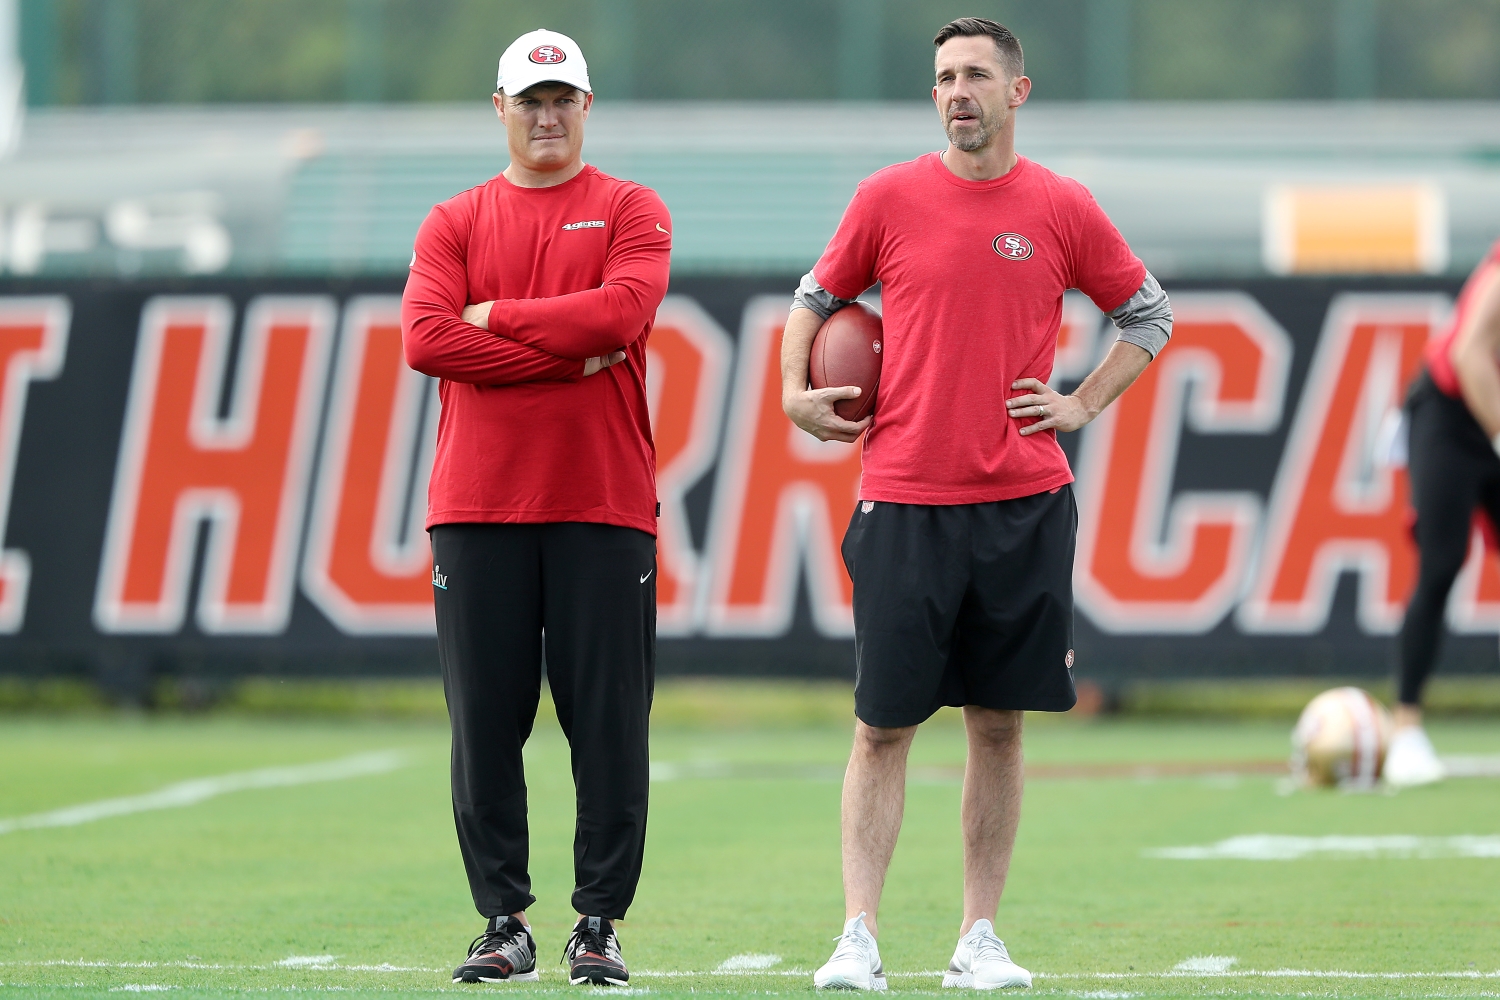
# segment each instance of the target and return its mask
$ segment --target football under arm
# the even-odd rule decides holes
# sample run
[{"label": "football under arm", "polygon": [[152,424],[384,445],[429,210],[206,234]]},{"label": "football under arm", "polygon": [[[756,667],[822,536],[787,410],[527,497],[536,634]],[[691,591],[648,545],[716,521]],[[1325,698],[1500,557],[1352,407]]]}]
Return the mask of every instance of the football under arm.
[{"label": "football under arm", "polygon": [[1452,360],[1464,403],[1500,453],[1500,359],[1500,302],[1500,263],[1491,263],[1476,277],[1472,303],[1455,338],[1452,348]]},{"label": "football under arm", "polygon": [[806,309],[816,314],[822,321],[826,321],[835,312],[851,304],[853,300],[838,297],[821,286],[810,270],[801,280],[793,296],[792,309]]},{"label": "football under arm", "polygon": [[823,288],[810,270],[801,280],[794,294],[790,313],[783,331],[780,360],[783,384],[782,389],[783,395],[805,391],[809,384],[809,364],[813,341],[822,324],[837,311],[851,304],[853,300],[839,297]]},{"label": "football under arm", "polygon": [[783,397],[805,391],[809,385],[809,367],[812,344],[824,320],[818,313],[808,308],[794,305],[783,330],[780,357]]}]

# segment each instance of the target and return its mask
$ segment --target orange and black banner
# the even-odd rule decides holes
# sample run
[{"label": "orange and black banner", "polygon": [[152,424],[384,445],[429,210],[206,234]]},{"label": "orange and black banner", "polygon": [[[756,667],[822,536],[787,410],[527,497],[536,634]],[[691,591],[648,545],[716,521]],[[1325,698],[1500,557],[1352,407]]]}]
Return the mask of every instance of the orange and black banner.
[{"label": "orange and black banner", "polygon": [[[187,282],[11,282],[0,285],[0,672],[403,673],[435,671],[430,556],[422,522],[438,405],[433,381],[405,368],[399,342],[399,280],[218,279]],[[1290,279],[1172,285],[1175,336],[1134,387],[1083,433],[1063,438],[1077,476],[1080,518],[1076,567],[1078,673],[1107,682],[1143,676],[1384,673],[1415,575],[1405,468],[1389,458],[1390,415],[1419,366],[1422,346],[1446,319],[1457,284],[1444,280],[1363,282]],[[794,433],[780,411],[777,344],[795,280],[703,278],[677,281],[660,312],[648,348],[651,403],[659,457],[661,669],[665,672],[851,675],[851,592],[837,549],[857,496],[859,449]],[[1476,521],[1470,559],[1450,601],[1447,669],[1491,669],[1500,622],[1500,569],[1492,536]],[[1067,299],[1054,381],[1066,387],[1082,379],[1111,339],[1107,322],[1084,298]]]}]

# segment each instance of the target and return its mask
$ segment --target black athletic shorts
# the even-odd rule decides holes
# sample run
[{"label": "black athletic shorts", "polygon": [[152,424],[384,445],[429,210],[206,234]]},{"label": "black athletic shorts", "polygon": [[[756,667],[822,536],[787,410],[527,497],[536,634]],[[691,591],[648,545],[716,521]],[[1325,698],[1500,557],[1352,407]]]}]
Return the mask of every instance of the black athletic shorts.
[{"label": "black athletic shorts", "polygon": [[841,549],[852,580],[856,643],[855,713],[871,727],[901,727],[919,724],[943,706],[974,705],[1003,710],[1066,711],[1074,706],[1072,576],[1078,511],[1069,485],[1054,492],[988,503],[933,506],[864,501],[857,505]]}]

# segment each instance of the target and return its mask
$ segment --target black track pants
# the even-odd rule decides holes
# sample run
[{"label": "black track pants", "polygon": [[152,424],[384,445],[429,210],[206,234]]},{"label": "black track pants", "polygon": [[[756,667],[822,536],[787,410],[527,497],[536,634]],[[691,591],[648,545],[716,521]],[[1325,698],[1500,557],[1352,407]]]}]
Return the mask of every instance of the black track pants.
[{"label": "black track pants", "polygon": [[637,888],[643,856],[648,794],[648,720],[654,682],[656,597],[655,538],[636,529],[591,523],[450,524],[431,529],[439,653],[452,729],[452,796],[459,842],[477,910],[486,917],[518,912],[531,906],[526,790],[521,753],[538,711],[544,634],[546,670],[559,721],[570,743],[577,802],[574,909],[581,914],[623,919]]},{"label": "black track pants", "polygon": [[1407,610],[1400,638],[1399,699],[1402,704],[1421,705],[1422,690],[1433,667],[1444,628],[1444,615],[1449,592],[1467,556],[1472,516],[1476,507],[1484,508],[1492,523],[1500,527],[1500,459],[1463,402],[1441,393],[1425,370],[1415,383],[1406,404],[1409,433],[1409,465],[1412,500],[1416,513],[1415,536],[1419,551],[1419,579]]}]

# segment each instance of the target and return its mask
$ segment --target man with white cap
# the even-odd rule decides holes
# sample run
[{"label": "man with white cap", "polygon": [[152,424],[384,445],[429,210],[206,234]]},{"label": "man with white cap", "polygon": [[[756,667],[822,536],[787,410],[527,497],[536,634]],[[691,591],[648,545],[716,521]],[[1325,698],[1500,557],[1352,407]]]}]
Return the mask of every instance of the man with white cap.
[{"label": "man with white cap", "polygon": [[669,280],[670,216],[653,190],[603,174],[582,160],[583,131],[593,98],[583,55],[572,38],[536,30],[515,40],[501,57],[494,105],[506,132],[511,162],[501,174],[436,206],[420,228],[403,300],[403,341],[409,365],[438,379],[442,405],[426,523],[431,536],[438,645],[453,733],[452,794],[458,837],[476,907],[489,921],[453,981],[536,980],[536,946],[525,911],[532,904],[523,751],[538,709],[543,656],[559,721],[570,742],[577,799],[574,908],[579,916],[564,953],[571,983],[624,984],[629,980],[613,925],[632,903],[643,860],[648,784],[648,719],[655,676],[655,456],[647,407],[645,343]]}]

